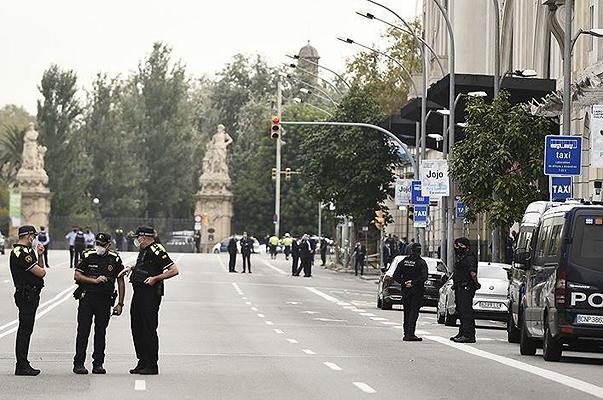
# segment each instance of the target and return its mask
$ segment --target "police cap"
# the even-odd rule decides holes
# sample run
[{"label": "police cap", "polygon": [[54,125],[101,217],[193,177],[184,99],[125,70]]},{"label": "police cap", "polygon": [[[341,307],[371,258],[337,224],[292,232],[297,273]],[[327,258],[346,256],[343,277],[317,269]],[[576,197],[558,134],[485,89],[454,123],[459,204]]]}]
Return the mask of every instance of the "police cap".
[{"label": "police cap", "polygon": [[33,234],[33,235],[37,235],[37,232],[34,226],[30,225],[23,225],[25,226],[21,226],[18,230],[18,236],[21,237]]},{"label": "police cap", "polygon": [[104,245],[108,244],[111,240],[111,236],[108,234],[99,232],[98,234],[97,232],[95,239],[97,244]]},{"label": "police cap", "polygon": [[421,253],[422,247],[420,243],[413,243],[410,245],[410,249],[411,253]]},{"label": "police cap", "polygon": [[155,232],[153,228],[149,226],[141,226],[137,228],[135,236],[137,237],[140,236],[155,237]]}]

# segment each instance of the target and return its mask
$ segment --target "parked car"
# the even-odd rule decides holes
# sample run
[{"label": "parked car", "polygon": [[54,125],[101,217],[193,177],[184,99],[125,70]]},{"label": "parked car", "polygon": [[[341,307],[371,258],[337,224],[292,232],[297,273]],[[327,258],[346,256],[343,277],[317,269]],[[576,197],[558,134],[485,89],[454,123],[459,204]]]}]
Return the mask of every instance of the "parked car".
[{"label": "parked car", "polygon": [[542,346],[544,360],[549,361],[558,361],[561,357],[564,349],[581,350],[599,350],[603,337],[603,252],[601,248],[603,241],[603,207],[569,200],[563,205],[549,209],[541,217],[528,248],[518,248],[515,255],[516,267],[525,271],[525,291],[520,307],[520,354],[525,355],[535,355],[537,347]]},{"label": "parked car", "polygon": [[[506,264],[483,262],[478,262],[478,280],[482,287],[476,291],[473,301],[473,307],[475,318],[488,320],[507,321],[508,311],[508,272],[512,266]],[[437,322],[449,326],[454,326],[458,318],[456,310],[455,297],[454,290],[452,289],[453,281],[453,274],[451,274],[445,284],[440,288],[439,299],[437,307]]]},{"label": "parked car", "polygon": [[[378,288],[377,307],[386,310],[392,309],[392,304],[402,304],[401,285],[393,280],[393,274],[397,266],[406,256],[402,255],[395,257],[390,265],[389,269],[383,269],[379,281]],[[439,296],[439,290],[444,282],[448,272],[443,261],[439,259],[423,257],[428,266],[428,279],[425,284],[424,305],[436,306]]]},{"label": "parked car", "polygon": [[0,232],[0,254],[4,255],[5,253],[5,245],[6,239],[4,235]]},{"label": "parked car", "polygon": [[194,231],[175,231],[171,233],[171,238],[164,243],[167,252],[178,252],[191,253],[195,252]]},{"label": "parked car", "polygon": [[[230,237],[228,237],[215,244],[212,250],[213,254],[218,254],[224,252],[228,252],[228,244],[230,240]],[[250,237],[253,241],[253,253],[260,253],[261,247],[257,239]],[[237,252],[240,253],[240,241],[243,235],[235,235],[235,239],[237,240]]]}]

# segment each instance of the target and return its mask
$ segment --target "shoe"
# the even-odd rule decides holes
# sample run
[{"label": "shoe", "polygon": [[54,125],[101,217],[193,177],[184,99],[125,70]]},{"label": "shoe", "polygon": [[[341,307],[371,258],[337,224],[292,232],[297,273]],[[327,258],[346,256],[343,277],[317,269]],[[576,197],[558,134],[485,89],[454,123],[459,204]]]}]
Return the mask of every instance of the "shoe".
[{"label": "shoe", "polygon": [[140,369],[138,373],[141,375],[158,375],[159,373],[158,367],[156,366],[150,366],[148,367],[147,367]]},{"label": "shoe", "polygon": [[247,272],[251,274],[252,272],[253,271],[249,271]]},{"label": "shoe", "polygon": [[453,342],[458,343],[476,343],[476,342],[475,338],[466,338],[468,337],[460,336],[462,337],[455,338],[453,341]]},{"label": "shoe", "polygon": [[303,277],[304,277],[308,278],[312,276],[310,275],[304,275]]},{"label": "shoe", "polygon": [[104,369],[102,365],[97,365],[99,366],[93,366],[92,373],[93,374],[106,374],[106,370]]},{"label": "shoe", "polygon": [[139,374],[142,369],[144,368],[144,363],[143,365],[140,361],[134,368],[129,370],[129,373],[132,374]]},{"label": "shoe", "polygon": [[241,271],[241,273],[246,273],[246,271]]},{"label": "shoe", "polygon": [[407,335],[409,336],[404,336],[402,340],[405,341],[422,341],[423,339],[414,335]]},{"label": "shoe", "polygon": [[299,274],[292,274],[292,276],[299,277]]},{"label": "shoe", "polygon": [[35,369],[33,368],[29,365],[21,367],[19,366],[18,365],[15,369],[15,375],[18,376],[35,376],[39,375],[41,371],[39,369]]},{"label": "shoe", "polygon": [[89,373],[89,372],[85,367],[84,365],[74,365],[73,370],[74,373],[77,374],[84,375]]},{"label": "shoe", "polygon": [[460,334],[458,334],[452,337],[450,337],[450,340],[453,341],[461,337],[462,335]]}]

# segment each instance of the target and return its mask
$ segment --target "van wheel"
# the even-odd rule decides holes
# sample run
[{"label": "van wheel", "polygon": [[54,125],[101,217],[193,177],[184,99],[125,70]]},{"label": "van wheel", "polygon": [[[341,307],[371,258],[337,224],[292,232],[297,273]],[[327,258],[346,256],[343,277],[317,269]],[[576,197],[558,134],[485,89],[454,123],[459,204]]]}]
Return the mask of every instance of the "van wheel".
[{"label": "van wheel", "polygon": [[549,361],[560,361],[562,354],[562,345],[559,341],[552,337],[548,323],[545,324],[545,329],[543,345],[543,356],[544,360]]},{"label": "van wheel", "polygon": [[511,309],[509,309],[507,323],[507,338],[509,343],[520,343],[521,335],[521,330],[516,327],[513,320],[512,313]]},{"label": "van wheel", "polygon": [[382,305],[381,309],[384,310],[392,310],[392,302],[390,301],[388,301],[384,298],[382,301]]},{"label": "van wheel", "polygon": [[537,346],[537,341],[534,339],[528,336],[527,328],[523,322],[520,332],[520,354],[523,355],[532,355],[532,356],[536,354]]},{"label": "van wheel", "polygon": [[444,317],[444,325],[447,326],[456,326],[456,322],[457,318],[455,315],[450,315],[446,309]]}]

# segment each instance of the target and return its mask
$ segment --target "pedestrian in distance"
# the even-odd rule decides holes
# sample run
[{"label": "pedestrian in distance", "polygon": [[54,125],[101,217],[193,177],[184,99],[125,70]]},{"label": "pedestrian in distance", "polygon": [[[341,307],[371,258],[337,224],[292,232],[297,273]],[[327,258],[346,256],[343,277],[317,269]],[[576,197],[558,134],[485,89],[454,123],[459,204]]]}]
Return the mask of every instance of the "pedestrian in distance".
[{"label": "pedestrian in distance", "polygon": [[326,259],[328,248],[328,243],[326,239],[327,238],[322,237],[320,241],[320,246],[321,266],[325,266],[326,264]]},{"label": "pedestrian in distance", "polygon": [[291,252],[292,260],[292,276],[299,276],[298,268],[299,264],[300,254],[300,247],[299,242],[298,240],[294,238],[292,242],[292,248]]},{"label": "pedestrian in distance", "polygon": [[354,262],[355,276],[357,276],[360,269],[360,275],[363,275],[365,260],[366,255],[367,251],[366,247],[360,242],[357,242],[354,248],[353,254],[354,258],[353,257]]},{"label": "pedestrian in distance", "polygon": [[83,253],[86,248],[86,238],[84,232],[80,229],[78,228],[75,234],[74,241],[74,266],[78,265]]},{"label": "pedestrian in distance", "polygon": [[50,237],[48,232],[46,231],[44,226],[41,226],[38,235],[36,239],[38,243],[42,244],[43,247],[44,245],[44,251],[43,255],[44,259],[44,263],[46,268],[50,268],[50,266],[48,262],[48,252],[50,241]]},{"label": "pedestrian in distance", "polygon": [[200,253],[201,251],[201,231],[199,230],[195,230],[194,232],[193,239],[194,237],[195,249],[196,253]]},{"label": "pedestrian in distance", "polygon": [[398,253],[400,255],[407,255],[408,241],[406,237],[404,237],[399,241],[398,248],[399,246]]},{"label": "pedestrian in distance", "polygon": [[85,245],[86,249],[93,249],[95,246],[95,234],[91,231],[89,227],[86,227],[86,229],[84,233],[85,241]]},{"label": "pedestrian in distance", "polygon": [[78,229],[76,226],[72,227],[72,231],[68,232],[65,236],[69,246],[70,258],[70,268],[74,268],[75,254],[75,239]]},{"label": "pedestrian in distance", "polygon": [[453,287],[455,295],[456,310],[460,320],[460,326],[458,334],[450,339],[455,342],[460,343],[475,343],[475,321],[473,309],[473,300],[475,293],[481,286],[477,280],[478,264],[477,259],[470,249],[470,241],[464,237],[454,240],[455,263],[454,266],[453,283]]},{"label": "pedestrian in distance", "polygon": [[311,277],[312,273],[312,261],[313,255],[310,240],[308,235],[304,234],[301,241],[299,245],[300,256],[301,264],[299,268],[297,269],[296,273],[297,277],[303,269],[304,272],[303,277]]},{"label": "pedestrian in distance", "polygon": [[115,236],[116,250],[119,252],[123,250],[124,240],[124,233],[123,229],[119,228],[118,227],[115,231]]},{"label": "pedestrian in distance", "polygon": [[289,233],[285,233],[285,235],[282,241],[284,248],[284,253],[287,261],[288,261],[291,254],[292,246],[293,239],[292,239],[290,234]]},{"label": "pedestrian in distance", "polygon": [[245,273],[247,268],[249,273],[252,273],[251,268],[251,254],[253,250],[253,240],[247,236],[247,232],[244,232],[242,237],[240,241],[240,245],[243,262],[243,271],[240,273]]},{"label": "pedestrian in distance", "polygon": [[36,313],[40,299],[40,293],[44,285],[44,278],[46,274],[43,257],[44,247],[40,244],[33,250],[32,246],[37,234],[35,227],[28,225],[18,228],[18,241],[13,246],[10,256],[10,269],[15,289],[14,299],[18,310],[18,324],[15,347],[16,359],[15,376],[37,376],[41,370],[31,367],[28,357],[31,336],[33,332]]},{"label": "pedestrian in distance", "polygon": [[391,253],[392,255],[389,242],[385,242],[383,246],[383,262],[385,267],[388,268],[391,263],[392,260]]},{"label": "pedestrian in distance", "polygon": [[410,250],[411,254],[399,262],[393,274],[393,279],[397,282],[401,284],[401,291],[404,314],[403,328],[404,332],[403,341],[422,341],[422,338],[417,337],[415,333],[420,308],[423,302],[423,297],[425,289],[424,285],[428,278],[428,268],[427,264],[421,256],[422,249],[420,244],[416,243],[411,245]]},{"label": "pedestrian in distance", "polygon": [[[111,250],[111,235],[99,232],[95,237],[95,248],[86,250],[80,262],[75,270],[74,278],[78,286],[73,296],[78,300],[76,347],[73,370],[74,374],[88,374],[85,364],[87,346],[92,324],[94,317],[94,342],[92,374],[105,374],[106,371],[103,366],[105,358],[106,336],[106,331],[111,315],[111,310],[113,306],[113,315],[120,316],[123,310],[125,294],[125,284],[123,275],[124,267],[121,259],[117,253]],[[117,280],[118,293],[114,291]],[[119,298],[117,305],[113,305],[117,297]]]},{"label": "pedestrian in distance", "polygon": [[164,281],[178,275],[179,270],[168,254],[162,244],[155,242],[156,233],[152,227],[142,226],[136,230],[134,246],[141,248],[134,268],[126,267],[123,274],[130,274],[130,281],[133,287],[133,294],[130,311],[132,336],[138,362],[136,366],[130,370],[130,374],[155,375],[159,373],[158,363],[159,341],[157,331],[159,320],[159,310],[164,291]]},{"label": "pedestrian in distance", "polygon": [[275,235],[273,235],[270,237],[268,242],[270,251],[271,259],[276,259],[277,249],[277,247],[279,243],[279,238]]},{"label": "pedestrian in distance", "polygon": [[237,241],[233,234],[231,237],[227,246],[227,250],[229,254],[229,272],[231,273],[235,273],[236,271],[235,266],[236,268],[237,246]]}]

